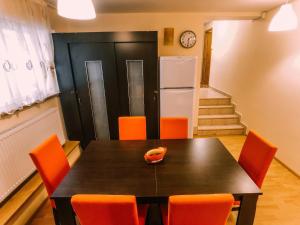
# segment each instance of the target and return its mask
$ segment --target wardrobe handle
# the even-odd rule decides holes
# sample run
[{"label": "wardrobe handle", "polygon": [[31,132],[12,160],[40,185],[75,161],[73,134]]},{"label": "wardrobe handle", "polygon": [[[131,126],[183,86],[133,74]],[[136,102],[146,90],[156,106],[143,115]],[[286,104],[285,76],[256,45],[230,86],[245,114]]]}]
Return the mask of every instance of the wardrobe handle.
[{"label": "wardrobe handle", "polygon": [[[81,100],[79,96],[78,98],[78,94],[76,92],[75,90],[71,90],[70,93],[70,94],[75,95],[76,95],[77,94],[77,97],[79,105],[81,105]],[[76,97],[76,96],[75,96],[75,97]]]},{"label": "wardrobe handle", "polygon": [[153,100],[156,101],[157,100],[157,96],[159,92],[156,90],[153,92]]}]

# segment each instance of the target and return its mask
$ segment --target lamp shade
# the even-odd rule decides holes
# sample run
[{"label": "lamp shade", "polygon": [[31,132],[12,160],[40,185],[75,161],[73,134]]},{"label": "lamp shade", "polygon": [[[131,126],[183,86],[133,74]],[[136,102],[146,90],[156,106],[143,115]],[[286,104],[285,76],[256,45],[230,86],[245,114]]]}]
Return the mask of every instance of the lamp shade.
[{"label": "lamp shade", "polygon": [[58,0],[57,5],[58,14],[63,17],[70,18],[68,19],[84,20],[88,20],[96,18],[95,8],[94,7],[92,0]]},{"label": "lamp shade", "polygon": [[279,10],[274,16],[272,19],[270,24],[268,30],[273,32],[276,31],[284,31],[293,30],[297,28],[298,24],[298,19],[296,14],[291,4],[287,3],[287,4],[282,5]]}]

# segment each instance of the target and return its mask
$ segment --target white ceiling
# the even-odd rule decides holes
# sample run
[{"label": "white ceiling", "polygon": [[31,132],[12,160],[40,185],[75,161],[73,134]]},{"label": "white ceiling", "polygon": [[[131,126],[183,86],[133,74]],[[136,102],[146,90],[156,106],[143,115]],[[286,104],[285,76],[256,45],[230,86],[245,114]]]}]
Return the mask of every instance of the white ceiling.
[{"label": "white ceiling", "polygon": [[[271,9],[285,2],[285,0],[93,0],[95,7],[97,12],[113,13],[124,12],[259,12]],[[56,5],[56,0],[48,0],[52,5]]]}]

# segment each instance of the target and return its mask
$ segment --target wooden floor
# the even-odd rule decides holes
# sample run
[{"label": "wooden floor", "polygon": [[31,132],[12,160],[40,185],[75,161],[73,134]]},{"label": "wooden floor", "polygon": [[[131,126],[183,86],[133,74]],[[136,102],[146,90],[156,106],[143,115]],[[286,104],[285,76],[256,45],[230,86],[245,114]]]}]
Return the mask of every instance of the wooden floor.
[{"label": "wooden floor", "polygon": [[[300,225],[300,178],[296,176],[279,163],[278,161],[274,160],[268,173],[262,188],[263,194],[258,200],[257,211],[254,225]],[[52,211],[48,202],[46,202],[36,214],[30,224],[31,225],[55,225],[52,216]],[[245,140],[245,136],[227,136],[219,138],[237,160],[240,151]],[[231,217],[228,224],[234,224]]]}]

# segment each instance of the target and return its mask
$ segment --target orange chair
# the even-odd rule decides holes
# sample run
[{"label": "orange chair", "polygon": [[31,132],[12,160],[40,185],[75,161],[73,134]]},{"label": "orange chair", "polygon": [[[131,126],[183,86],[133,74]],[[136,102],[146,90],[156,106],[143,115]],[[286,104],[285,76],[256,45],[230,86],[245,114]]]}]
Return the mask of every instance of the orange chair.
[{"label": "orange chair", "polygon": [[187,195],[171,196],[169,199],[168,222],[164,224],[166,225],[225,225],[231,210],[234,200],[233,196],[230,194],[216,194],[214,195]]},{"label": "orange chair", "polygon": [[[256,134],[252,131],[250,131],[247,136],[246,140],[244,144],[238,161],[241,167],[246,171],[249,176],[256,184],[260,189],[262,185],[267,172],[270,165],[276,153],[277,148],[272,145]],[[240,201],[235,201],[234,206],[235,211],[240,205]]]},{"label": "orange chair", "polygon": [[251,178],[255,182],[257,186],[261,188],[263,182],[269,167],[275,155],[277,148],[270,144],[262,138],[257,135],[254,132],[250,131],[247,137],[243,147],[238,161],[239,163]]},{"label": "orange chair", "polygon": [[146,210],[138,212],[135,196],[117,195],[76,195],[71,198],[71,203],[74,210],[79,219],[81,225],[132,225],[144,225],[146,216]]},{"label": "orange chair", "polygon": [[186,118],[161,118],[160,121],[160,139],[184,139],[188,138],[188,119]]},{"label": "orange chair", "polygon": [[142,116],[133,116],[131,117],[119,117],[119,139],[122,140],[146,140],[146,117]]},{"label": "orange chair", "polygon": [[[68,172],[70,170],[70,166],[65,155],[61,145],[56,135],[53,135],[43,143],[34,149],[30,154],[30,156],[36,167],[42,179],[48,193],[49,198],[56,188]],[[55,209],[55,203],[51,200],[50,202],[53,209],[56,224],[58,224]]]}]

